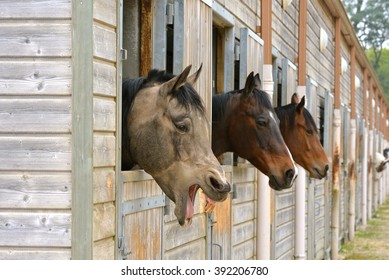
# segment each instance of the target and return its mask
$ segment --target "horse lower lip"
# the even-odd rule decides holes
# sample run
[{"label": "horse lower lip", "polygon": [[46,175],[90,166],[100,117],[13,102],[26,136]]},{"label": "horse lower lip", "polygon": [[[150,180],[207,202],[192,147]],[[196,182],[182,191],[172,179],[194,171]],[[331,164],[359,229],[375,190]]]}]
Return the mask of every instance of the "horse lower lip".
[{"label": "horse lower lip", "polygon": [[324,177],[319,171],[317,168],[314,168],[315,171],[319,178],[317,179],[322,179]]}]

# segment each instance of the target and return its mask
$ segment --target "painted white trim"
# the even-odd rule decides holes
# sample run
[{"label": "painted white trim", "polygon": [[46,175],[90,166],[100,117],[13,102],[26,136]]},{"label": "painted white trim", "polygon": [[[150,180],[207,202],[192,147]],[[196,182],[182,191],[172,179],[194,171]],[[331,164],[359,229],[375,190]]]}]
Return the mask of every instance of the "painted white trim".
[{"label": "painted white trim", "polygon": [[318,85],[317,81],[312,78],[313,77],[307,76],[310,80],[310,83],[315,86],[318,87]]},{"label": "painted white trim", "polygon": [[230,26],[234,26],[235,24],[235,18],[231,13],[218,3],[217,2],[213,0],[211,5],[213,12],[217,14],[220,18],[222,18],[224,23]]},{"label": "painted white trim", "polygon": [[246,28],[248,29],[248,36],[252,37],[255,41],[257,41],[262,47],[264,44],[264,42],[262,38],[261,38],[255,33],[250,29]]},{"label": "painted white trim", "polygon": [[213,1],[211,0],[200,0],[207,5],[212,8]]},{"label": "painted white trim", "polygon": [[296,71],[297,70],[297,66],[288,59],[288,66],[292,68],[292,69]]}]

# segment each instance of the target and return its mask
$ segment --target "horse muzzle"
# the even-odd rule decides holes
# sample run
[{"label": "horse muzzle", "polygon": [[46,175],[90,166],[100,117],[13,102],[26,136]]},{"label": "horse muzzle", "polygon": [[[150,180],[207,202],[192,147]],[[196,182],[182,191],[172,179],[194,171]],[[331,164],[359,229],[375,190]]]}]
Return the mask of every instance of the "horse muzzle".
[{"label": "horse muzzle", "polygon": [[293,184],[295,180],[297,177],[297,172],[294,172],[296,171],[292,169],[288,169],[283,175],[282,177],[271,174],[269,177],[269,183],[270,187],[277,191],[290,188]]}]

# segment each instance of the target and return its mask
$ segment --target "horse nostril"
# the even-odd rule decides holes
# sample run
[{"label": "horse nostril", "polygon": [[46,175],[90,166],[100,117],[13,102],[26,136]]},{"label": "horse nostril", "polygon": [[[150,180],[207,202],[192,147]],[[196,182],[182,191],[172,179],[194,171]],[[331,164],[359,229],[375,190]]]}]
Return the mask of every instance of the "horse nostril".
[{"label": "horse nostril", "polygon": [[227,182],[227,184],[223,184],[219,183],[220,182],[216,179],[212,177],[210,177],[210,181],[213,187],[218,190],[221,191],[225,192],[229,192],[230,190],[230,186]]},{"label": "horse nostril", "polygon": [[288,169],[285,174],[285,175],[288,181],[289,179],[289,181],[293,180],[295,173],[293,169]]},{"label": "horse nostril", "polygon": [[328,170],[329,170],[329,165],[325,165],[324,171],[324,175],[326,175]]},{"label": "horse nostril", "polygon": [[212,185],[215,189],[221,190],[223,187],[215,178],[211,177],[210,176],[210,181]]}]

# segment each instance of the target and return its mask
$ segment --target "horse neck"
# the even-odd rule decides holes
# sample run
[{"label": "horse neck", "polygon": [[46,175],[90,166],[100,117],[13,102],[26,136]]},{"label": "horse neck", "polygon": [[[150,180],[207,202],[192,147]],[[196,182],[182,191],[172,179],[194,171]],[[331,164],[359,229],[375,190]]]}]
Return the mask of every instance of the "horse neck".
[{"label": "horse neck", "polygon": [[222,102],[222,98],[229,98],[226,96],[221,96],[225,94],[226,93],[215,95],[212,98],[212,150],[216,157],[221,155],[226,152],[230,151],[230,145],[227,132],[228,124],[226,120],[226,116],[227,112],[226,113],[227,102]]}]

